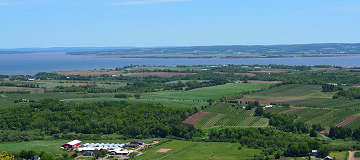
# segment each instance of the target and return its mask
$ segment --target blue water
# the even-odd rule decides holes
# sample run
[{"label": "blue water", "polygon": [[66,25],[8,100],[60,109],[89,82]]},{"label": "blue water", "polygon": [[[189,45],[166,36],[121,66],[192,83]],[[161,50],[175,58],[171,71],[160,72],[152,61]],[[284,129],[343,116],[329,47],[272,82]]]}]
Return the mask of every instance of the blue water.
[{"label": "blue water", "polygon": [[66,55],[65,53],[34,53],[30,54],[0,54],[0,74],[11,75],[33,75],[39,72],[67,71],[76,70],[84,70],[99,69],[103,68],[108,69],[112,69],[133,64],[134,65],[164,65],[169,66],[184,65],[207,64],[205,65],[223,64],[243,64],[247,65],[254,64],[273,64],[296,65],[334,65],[346,67],[360,67],[360,56],[334,57],[297,58],[264,58],[242,59],[170,59],[126,58],[104,58],[93,56]]}]

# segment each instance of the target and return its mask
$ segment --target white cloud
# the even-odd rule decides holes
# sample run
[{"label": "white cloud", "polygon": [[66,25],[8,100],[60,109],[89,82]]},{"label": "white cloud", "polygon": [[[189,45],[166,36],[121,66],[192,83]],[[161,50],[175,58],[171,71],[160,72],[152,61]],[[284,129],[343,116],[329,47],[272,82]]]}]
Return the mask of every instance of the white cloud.
[{"label": "white cloud", "polygon": [[111,5],[143,5],[150,4],[159,3],[174,2],[189,1],[193,1],[191,0],[150,0],[140,1],[136,0],[138,1],[132,1],[117,3],[111,3]]}]

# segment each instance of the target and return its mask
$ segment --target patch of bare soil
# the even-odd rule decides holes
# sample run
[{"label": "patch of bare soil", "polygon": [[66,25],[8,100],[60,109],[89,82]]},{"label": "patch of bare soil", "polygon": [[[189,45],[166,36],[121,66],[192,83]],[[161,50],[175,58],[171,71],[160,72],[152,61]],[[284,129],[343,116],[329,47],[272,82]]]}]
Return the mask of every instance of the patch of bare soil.
[{"label": "patch of bare soil", "polygon": [[336,125],[336,127],[342,127],[350,123],[360,117],[360,116],[353,116],[351,117],[346,119]]},{"label": "patch of bare soil", "polygon": [[126,76],[133,77],[140,77],[153,76],[166,77],[170,77],[178,75],[194,75],[198,73],[186,73],[170,72],[143,72],[145,73],[140,73],[128,75]]},{"label": "patch of bare soil", "polygon": [[320,69],[315,70],[318,71],[326,71],[324,70],[329,71],[335,71],[340,69],[338,68],[322,68]]},{"label": "patch of bare soil", "polygon": [[298,108],[300,109],[296,109],[286,112],[284,113],[286,114],[291,114],[302,110],[302,108]]},{"label": "patch of bare soil", "polygon": [[170,149],[163,148],[158,150],[155,152],[159,152],[164,153],[170,151],[172,149]]},{"label": "patch of bare soil", "polygon": [[193,124],[197,120],[202,117],[209,114],[209,112],[199,112],[197,113],[196,113],[184,120],[183,123]]},{"label": "patch of bare soil", "polygon": [[104,74],[111,75],[119,75],[123,73],[121,72],[102,72],[86,71],[61,71],[56,73],[59,73],[57,74],[68,75],[75,75],[88,76],[92,75],[90,76],[99,76]]},{"label": "patch of bare soil", "polygon": [[289,102],[291,101],[304,100],[308,98],[265,98],[251,97],[247,97],[249,98],[244,98],[238,99],[236,100],[240,102],[241,100],[244,104],[244,102],[253,101],[258,101],[263,104],[275,102]]},{"label": "patch of bare soil", "polygon": [[354,157],[355,153],[360,151],[349,151],[349,156],[348,160],[360,160],[360,157]]}]

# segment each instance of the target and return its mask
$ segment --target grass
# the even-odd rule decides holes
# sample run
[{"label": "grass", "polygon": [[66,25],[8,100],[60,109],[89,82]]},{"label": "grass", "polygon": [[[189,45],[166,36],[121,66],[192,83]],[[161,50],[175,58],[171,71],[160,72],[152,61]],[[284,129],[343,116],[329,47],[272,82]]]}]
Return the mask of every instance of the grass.
[{"label": "grass", "polygon": [[[143,155],[136,157],[136,159],[251,159],[255,155],[260,154],[261,149],[255,149],[244,147],[243,146],[241,150],[237,150],[240,144],[236,143],[218,142],[195,142],[185,141],[173,140],[146,150]],[[163,148],[167,148],[172,150],[164,153],[159,153],[155,151]]]},{"label": "grass", "polygon": [[347,154],[348,151],[345,151],[341,152],[333,152],[329,153],[329,156],[333,158],[333,159],[336,158],[338,160],[347,160],[348,159]]},{"label": "grass", "polygon": [[183,92],[167,91],[161,92],[149,93],[144,95],[143,98],[158,99],[174,99],[179,100],[177,99],[184,100],[207,100],[211,98],[212,99],[217,100],[222,96],[230,96],[234,94],[234,93],[238,93],[243,91],[247,91],[258,90],[262,88],[267,88],[270,84],[248,83],[243,83],[239,84],[231,83],[232,84],[228,84],[216,86],[201,88],[189,91]]},{"label": "grass", "polygon": [[49,83],[47,84],[41,84],[38,86],[45,87],[53,87],[62,86],[71,85],[75,85],[79,83]]},{"label": "grass", "polygon": [[360,100],[355,100],[337,99],[319,98],[310,98],[310,99],[287,102],[292,105],[298,106],[302,105],[303,106],[314,106],[324,108],[344,109],[358,109],[360,105]]},{"label": "grass", "polygon": [[37,152],[43,151],[51,153],[58,153],[62,152],[67,153],[64,151],[62,151],[58,148],[62,147],[60,146],[72,140],[56,140],[50,141],[38,140],[34,140],[36,141],[20,142],[12,142],[0,143],[0,151],[3,151],[14,152],[14,151],[18,152],[22,150],[30,150],[39,151]]},{"label": "grass", "polygon": [[275,97],[279,98],[286,97],[308,98],[330,98],[332,97],[334,93],[325,93],[321,92],[321,85],[313,85],[295,84],[287,84],[289,85],[284,85],[270,89],[259,92],[249,94],[248,97],[259,97],[268,98]]},{"label": "grass", "polygon": [[99,86],[99,88],[113,89],[117,89],[118,88],[126,86],[124,85],[118,84],[116,85],[109,85]]}]

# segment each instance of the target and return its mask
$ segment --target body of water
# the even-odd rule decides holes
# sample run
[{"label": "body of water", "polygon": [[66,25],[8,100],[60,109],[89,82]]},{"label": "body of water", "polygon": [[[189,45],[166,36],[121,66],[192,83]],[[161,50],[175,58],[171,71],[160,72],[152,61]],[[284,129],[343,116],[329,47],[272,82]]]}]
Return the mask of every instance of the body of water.
[{"label": "body of water", "polygon": [[168,66],[206,64],[206,65],[223,64],[221,65],[230,64],[243,64],[247,65],[256,64],[265,64],[263,65],[272,64],[295,65],[334,65],[346,67],[360,67],[360,56],[332,57],[295,58],[264,58],[242,59],[171,59],[127,58],[108,58],[92,56],[68,55],[62,52],[53,52],[51,53],[42,53],[20,54],[0,54],[0,74],[11,75],[33,75],[39,72],[67,71],[76,70],[88,70],[105,68],[106,69],[115,69],[115,67],[119,67],[131,65],[164,65]]}]

